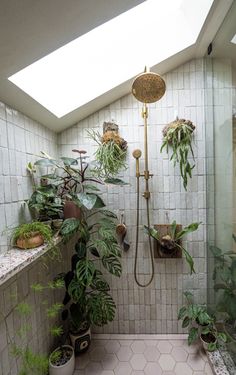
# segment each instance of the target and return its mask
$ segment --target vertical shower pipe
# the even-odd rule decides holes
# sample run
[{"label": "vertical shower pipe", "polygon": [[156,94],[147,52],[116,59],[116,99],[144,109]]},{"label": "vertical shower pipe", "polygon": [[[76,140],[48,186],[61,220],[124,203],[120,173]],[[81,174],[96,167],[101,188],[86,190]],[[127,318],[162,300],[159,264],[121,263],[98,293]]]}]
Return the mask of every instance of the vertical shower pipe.
[{"label": "vertical shower pipe", "polygon": [[139,169],[139,158],[141,155],[141,151],[139,154],[138,150],[133,151],[133,155],[136,159],[136,166],[137,188],[137,212],[136,235],[136,240],[135,257],[134,274],[135,280],[138,286],[142,287],[146,287],[151,284],[154,276],[154,262],[152,248],[151,239],[150,234],[148,234],[149,244],[149,249],[151,260],[151,276],[149,281],[145,284],[140,283],[137,277],[137,258],[138,250],[139,228],[139,185],[140,187],[139,180],[140,176],[144,177],[145,181],[145,190],[142,196],[146,199],[146,203],[147,225],[149,229],[150,227],[149,202],[150,197],[149,184],[149,179],[152,175],[149,173],[148,164],[148,141],[147,128],[148,108],[145,102],[142,109],[142,116],[144,120],[144,149],[145,169],[143,175],[140,174]]},{"label": "vertical shower pipe", "polygon": [[137,206],[136,229],[135,261],[134,264],[134,277],[136,282],[140,287],[144,287],[148,286],[152,282],[154,275],[154,260],[152,248],[151,237],[148,232],[149,245],[149,249],[151,261],[151,276],[149,281],[145,284],[139,283],[137,276],[137,265],[138,251],[139,229],[139,208],[140,176],[144,177],[145,181],[145,190],[143,196],[146,202],[147,226],[150,230],[149,198],[150,200],[149,182],[149,178],[154,175],[149,173],[148,164],[148,143],[147,126],[148,110],[147,103],[152,103],[157,101],[161,99],[165,92],[166,88],[164,80],[157,74],[149,71],[145,66],[145,71],[136,78],[133,83],[132,88],[132,92],[135,98],[143,103],[142,114],[144,121],[144,151],[145,167],[144,174],[140,174],[139,167],[139,159],[141,156],[141,151],[138,149],[133,151],[133,156],[136,160],[136,167],[137,189]]}]

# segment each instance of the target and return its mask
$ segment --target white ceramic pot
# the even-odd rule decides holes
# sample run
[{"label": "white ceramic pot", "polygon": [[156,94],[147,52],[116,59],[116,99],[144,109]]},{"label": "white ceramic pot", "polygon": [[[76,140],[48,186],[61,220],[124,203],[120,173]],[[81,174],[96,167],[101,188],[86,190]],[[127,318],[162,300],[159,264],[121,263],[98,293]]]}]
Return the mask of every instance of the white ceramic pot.
[{"label": "white ceramic pot", "polygon": [[[209,350],[208,346],[209,344],[209,342],[206,342],[202,337],[202,333],[200,336],[200,339],[202,343],[204,350],[209,352],[210,351],[215,351],[213,350]],[[215,344],[217,340],[218,339],[214,336],[215,337],[215,341],[211,343],[214,343]]]},{"label": "white ceramic pot", "polygon": [[89,348],[91,341],[91,334],[90,327],[89,329],[83,332],[78,334],[70,332],[70,335],[71,343],[74,349],[75,353],[75,355],[77,355],[84,352]]},{"label": "white ceramic pot", "polygon": [[72,355],[69,361],[68,361],[64,364],[60,366],[56,366],[51,363],[51,358],[52,354],[58,350],[60,348],[55,349],[52,353],[49,358],[49,375],[73,375],[75,367],[75,356],[73,347],[69,345],[63,345],[63,347],[67,347],[71,349],[72,351]]}]

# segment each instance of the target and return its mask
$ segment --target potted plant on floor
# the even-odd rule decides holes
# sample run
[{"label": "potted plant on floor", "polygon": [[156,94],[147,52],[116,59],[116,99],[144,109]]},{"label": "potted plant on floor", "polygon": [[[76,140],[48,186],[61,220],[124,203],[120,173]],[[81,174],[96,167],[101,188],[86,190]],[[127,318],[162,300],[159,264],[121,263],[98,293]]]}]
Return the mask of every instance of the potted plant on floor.
[{"label": "potted plant on floor", "polygon": [[30,249],[41,246],[44,242],[48,242],[47,243],[52,245],[53,243],[53,237],[52,230],[46,225],[41,222],[33,222],[31,223],[26,223],[19,226],[14,230],[13,235],[13,244],[16,246],[21,249]]},{"label": "potted plant on floor", "polygon": [[75,356],[73,347],[69,345],[61,345],[52,352],[49,357],[49,375],[73,375],[75,367]]},{"label": "potted plant on floor", "polygon": [[116,222],[117,218],[115,214],[105,208],[105,203],[99,194],[99,190],[97,184],[101,184],[102,181],[90,175],[88,165],[81,163],[79,174],[81,178],[80,191],[77,195],[77,201],[81,208],[81,219],[68,219],[64,221],[60,231],[64,238],[74,233],[79,232],[79,238],[75,246],[75,252],[71,259],[71,269],[64,275],[66,290],[65,297],[63,301],[65,308],[62,315],[65,320],[69,321],[69,325],[71,340],[74,346],[76,354],[86,350],[90,343],[90,324],[101,326],[114,319],[115,311],[115,304],[109,292],[110,288],[103,275],[101,266],[111,274],[119,277],[121,274],[121,261],[120,263],[121,252],[117,242],[116,233]]},{"label": "potted plant on floor", "polygon": [[207,313],[206,306],[194,303],[194,299],[193,294],[189,292],[185,292],[184,294],[187,300],[187,304],[180,308],[178,315],[178,320],[182,320],[182,328],[188,328],[189,332],[188,337],[188,344],[190,345],[197,341],[200,337],[202,343],[205,350],[212,351],[216,350],[220,341],[226,342],[227,336],[222,332],[218,332],[216,327],[214,318]]},{"label": "potted plant on floor", "polygon": [[186,235],[192,232],[196,231],[201,223],[194,223],[190,224],[182,229],[181,231],[177,231],[177,226],[176,221],[173,221],[173,222],[170,227],[170,230],[168,234],[164,236],[161,236],[157,229],[153,228],[149,228],[146,226],[144,226],[147,233],[149,233],[160,245],[162,249],[162,251],[165,251],[169,253],[178,249],[181,251],[185,258],[190,268],[190,270],[191,274],[196,272],[195,271],[194,266],[194,262],[192,257],[189,253],[183,246],[180,242],[181,239]]},{"label": "potted plant on floor", "polygon": [[170,148],[172,149],[172,153],[170,159],[173,160],[175,166],[179,162],[180,172],[185,190],[187,190],[188,178],[192,176],[192,171],[195,166],[190,164],[189,157],[190,152],[194,160],[194,154],[192,146],[193,132],[196,126],[189,120],[181,119],[177,119],[164,127],[163,132],[163,142],[161,148],[161,153],[165,148],[168,154]]}]

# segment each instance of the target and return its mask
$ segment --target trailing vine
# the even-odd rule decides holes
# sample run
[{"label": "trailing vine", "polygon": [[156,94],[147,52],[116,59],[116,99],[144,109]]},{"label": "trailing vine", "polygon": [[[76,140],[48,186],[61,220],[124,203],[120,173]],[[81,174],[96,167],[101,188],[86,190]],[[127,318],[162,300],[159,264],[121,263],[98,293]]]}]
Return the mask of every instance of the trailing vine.
[{"label": "trailing vine", "polygon": [[192,178],[192,171],[196,164],[191,165],[190,161],[188,160],[190,152],[194,160],[194,154],[192,146],[193,134],[192,134],[196,126],[189,120],[181,119],[177,120],[172,122],[166,126],[163,130],[163,142],[161,148],[161,153],[165,148],[168,154],[170,146],[172,150],[172,153],[170,159],[174,161],[174,166],[179,163],[181,178],[182,176],[184,189],[187,190],[188,178]]}]

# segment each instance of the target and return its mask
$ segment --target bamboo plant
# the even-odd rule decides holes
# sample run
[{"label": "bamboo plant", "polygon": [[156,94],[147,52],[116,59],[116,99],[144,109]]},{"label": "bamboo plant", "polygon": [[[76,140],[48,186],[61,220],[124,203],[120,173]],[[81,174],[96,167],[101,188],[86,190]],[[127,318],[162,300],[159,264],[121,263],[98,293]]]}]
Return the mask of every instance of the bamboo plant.
[{"label": "bamboo plant", "polygon": [[187,190],[188,178],[192,178],[192,170],[196,166],[189,161],[189,154],[194,158],[194,154],[192,146],[193,137],[193,133],[195,126],[190,120],[179,119],[167,125],[163,130],[163,142],[161,148],[161,153],[165,148],[168,154],[170,148],[172,151],[170,158],[174,162],[174,166],[179,163],[180,172],[183,182],[184,189]]}]

